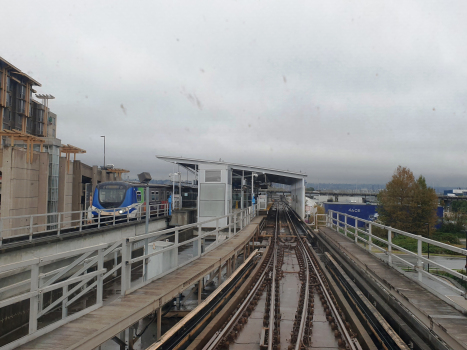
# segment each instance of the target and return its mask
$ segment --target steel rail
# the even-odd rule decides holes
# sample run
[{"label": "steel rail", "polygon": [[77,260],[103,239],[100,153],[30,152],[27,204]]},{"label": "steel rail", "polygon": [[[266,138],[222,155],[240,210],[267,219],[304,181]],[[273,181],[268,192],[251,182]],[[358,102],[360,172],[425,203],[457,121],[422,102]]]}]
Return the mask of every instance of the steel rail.
[{"label": "steel rail", "polygon": [[258,280],[236,312],[235,313],[230,320],[222,330],[217,332],[211,339],[203,348],[203,350],[213,350],[226,335],[230,332],[237,322],[243,313],[250,303],[252,299],[256,294],[260,286],[261,286],[272,263],[272,254],[267,263]]},{"label": "steel rail", "polygon": [[[299,350],[301,347],[304,329],[305,329],[306,322],[308,319],[308,310],[309,288],[309,266],[307,261],[306,263],[306,275],[305,294],[302,313],[300,325],[296,343],[295,346],[295,350]],[[301,253],[305,256],[306,256],[303,252]]]},{"label": "steel rail", "polygon": [[[293,222],[289,213],[290,209],[287,205],[286,210],[286,214],[293,226],[299,242],[302,246],[305,253],[305,257],[309,260],[318,280],[324,295],[339,326],[341,333],[344,337],[349,347],[353,350],[358,350],[352,338],[348,332],[342,319],[339,314],[335,305],[331,298],[321,277],[320,277],[318,269],[315,264],[303,241],[300,238],[298,231],[293,223]],[[301,340],[297,339],[297,343]],[[303,322],[303,320],[300,321]]]},{"label": "steel rail", "polygon": [[[258,280],[254,286],[248,294],[238,309],[232,317],[225,326],[221,330],[216,332],[212,338],[209,341],[203,348],[203,350],[211,350],[215,349],[225,336],[231,331],[246,309],[250,303],[252,299],[256,294],[260,287],[264,282],[264,280],[269,272],[270,268],[275,269],[274,260],[275,255],[271,254],[268,261],[265,265],[264,269],[261,274]],[[278,209],[276,215],[276,221],[275,236],[277,236],[277,223]],[[271,245],[276,246],[276,240],[272,240]]]},{"label": "steel rail", "polygon": [[276,213],[276,222],[274,235],[273,240],[274,240],[273,245],[273,257],[272,278],[271,289],[270,310],[268,330],[268,350],[273,350],[273,339],[274,327],[275,305],[275,290],[276,276],[277,254],[277,244],[278,228],[279,208],[277,208]]}]

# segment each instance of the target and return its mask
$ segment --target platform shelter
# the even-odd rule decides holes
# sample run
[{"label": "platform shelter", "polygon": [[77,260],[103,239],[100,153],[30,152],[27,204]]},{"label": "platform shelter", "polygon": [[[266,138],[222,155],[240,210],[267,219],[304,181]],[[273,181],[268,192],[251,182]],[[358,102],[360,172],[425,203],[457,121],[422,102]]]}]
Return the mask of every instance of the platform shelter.
[{"label": "platform shelter", "polygon": [[[198,222],[204,221],[232,213],[237,209],[248,208],[252,202],[258,203],[258,197],[262,190],[272,183],[287,185],[291,193],[291,205],[300,216],[305,217],[305,182],[306,174],[257,166],[246,165],[221,161],[204,160],[180,157],[164,156],[160,155],[156,158],[179,165],[194,174],[198,184],[198,200],[197,207]],[[226,222],[220,222],[219,225],[226,225]]]}]

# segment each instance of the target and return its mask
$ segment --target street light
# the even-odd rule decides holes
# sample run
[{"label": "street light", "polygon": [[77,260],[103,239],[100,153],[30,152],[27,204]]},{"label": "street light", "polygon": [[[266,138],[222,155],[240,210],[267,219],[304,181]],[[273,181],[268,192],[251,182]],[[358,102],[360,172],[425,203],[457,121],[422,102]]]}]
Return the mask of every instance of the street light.
[{"label": "street light", "polygon": [[106,167],[105,156],[105,135],[101,135],[103,136],[99,136],[104,138],[104,165],[103,169],[107,168]]}]

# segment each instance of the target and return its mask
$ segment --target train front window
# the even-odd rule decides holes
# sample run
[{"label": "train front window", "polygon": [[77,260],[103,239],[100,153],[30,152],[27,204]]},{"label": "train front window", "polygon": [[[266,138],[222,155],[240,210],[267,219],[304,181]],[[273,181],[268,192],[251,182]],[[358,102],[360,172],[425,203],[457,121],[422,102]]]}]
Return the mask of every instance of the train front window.
[{"label": "train front window", "polygon": [[99,190],[99,201],[101,205],[105,208],[116,208],[120,207],[123,202],[125,198],[126,191],[126,187],[121,185],[103,185]]}]

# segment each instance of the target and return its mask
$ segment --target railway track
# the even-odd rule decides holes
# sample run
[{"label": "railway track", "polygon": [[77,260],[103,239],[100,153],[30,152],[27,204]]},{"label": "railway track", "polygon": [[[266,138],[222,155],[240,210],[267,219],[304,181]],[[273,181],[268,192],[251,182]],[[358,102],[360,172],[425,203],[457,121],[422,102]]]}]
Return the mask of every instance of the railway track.
[{"label": "railway track", "polygon": [[269,212],[266,225],[266,235],[269,239],[269,249],[257,274],[253,285],[234,312],[206,344],[203,349],[214,350],[261,349],[265,350],[318,348],[351,349],[356,350],[361,348],[334,297],[305,237],[303,229],[297,221],[291,209],[285,203],[277,203]]}]

